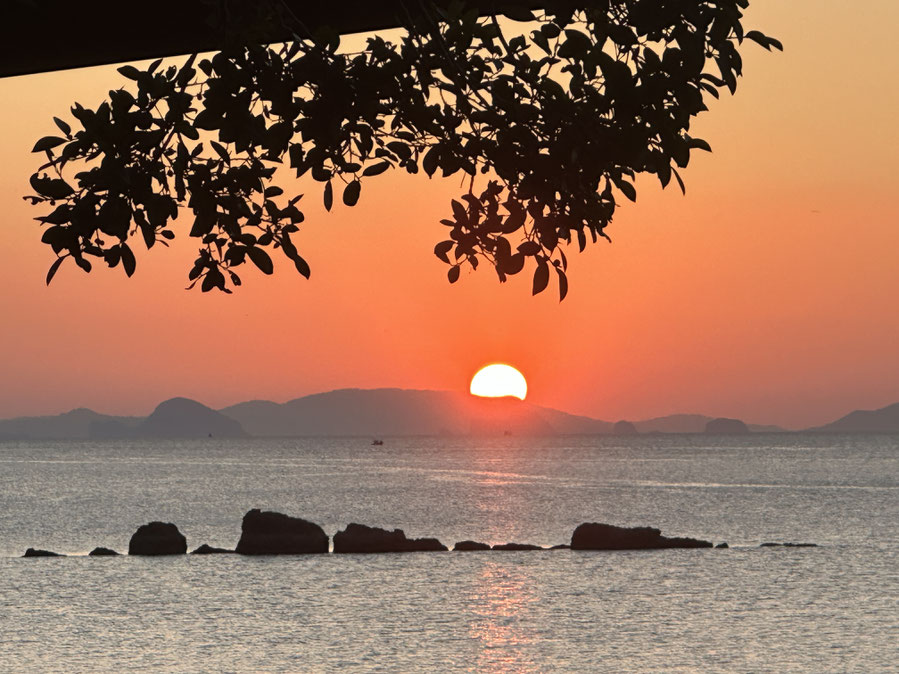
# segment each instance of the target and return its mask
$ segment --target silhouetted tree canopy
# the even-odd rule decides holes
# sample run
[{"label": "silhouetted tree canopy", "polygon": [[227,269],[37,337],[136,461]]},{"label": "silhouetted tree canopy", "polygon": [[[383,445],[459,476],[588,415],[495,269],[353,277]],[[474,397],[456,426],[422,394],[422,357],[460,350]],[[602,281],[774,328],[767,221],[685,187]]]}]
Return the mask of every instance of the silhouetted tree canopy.
[{"label": "silhouetted tree canopy", "polygon": [[246,39],[208,59],[189,58],[180,66],[119,67],[127,82],[94,110],[76,103],[71,111],[75,126],[54,117],[61,134],[39,139],[33,151],[47,154],[47,162],[31,177],[32,203],[50,207],[38,220],[46,227],[42,239],[57,255],[46,282],[68,257],[87,272],[93,257],[135,273],[134,239],[150,248],[175,237],[174,222],[178,215],[201,245],[188,279],[205,291],[241,285],[236,269],[249,260],[267,275],[273,272],[272,250],[280,250],[307,279],[311,271],[292,238],[304,220],[299,194],[286,194],[273,180],[282,165],[319,184],[326,210],[337,199],[352,207],[364,196],[364,185],[389,170],[463,177],[462,194],[448,207],[445,238],[436,245],[435,254],[449,265],[448,280],[456,282],[462,266],[489,262],[502,281],[529,268],[535,294],[546,288],[554,271],[562,299],[567,293],[565,244],[575,243],[580,251],[605,234],[621,197],[634,201],[636,174],[653,173],[664,187],[673,179],[684,189],[678,168],[687,167],[692,149],[711,150],[706,142],[689,134],[691,121],[722,88],[735,92],[742,65],[738,48],[747,38],[770,50],[781,43],[757,31],[744,32],[742,17],[749,0],[601,0],[568,3],[549,2],[535,13],[519,4],[503,10],[508,23],[459,3],[410,2],[402,34],[395,42],[373,35],[361,53],[340,53],[338,35],[321,27],[312,34],[281,12],[275,19],[290,25],[297,39],[287,44],[263,45]]}]

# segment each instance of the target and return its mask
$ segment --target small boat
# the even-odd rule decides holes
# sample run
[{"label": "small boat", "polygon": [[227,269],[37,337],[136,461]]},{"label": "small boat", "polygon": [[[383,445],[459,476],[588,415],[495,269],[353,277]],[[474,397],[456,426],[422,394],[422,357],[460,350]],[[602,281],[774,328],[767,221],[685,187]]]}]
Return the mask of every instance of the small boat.
[{"label": "small boat", "polygon": [[374,439],[371,444],[374,446],[382,446],[384,443],[384,441],[379,439]]}]

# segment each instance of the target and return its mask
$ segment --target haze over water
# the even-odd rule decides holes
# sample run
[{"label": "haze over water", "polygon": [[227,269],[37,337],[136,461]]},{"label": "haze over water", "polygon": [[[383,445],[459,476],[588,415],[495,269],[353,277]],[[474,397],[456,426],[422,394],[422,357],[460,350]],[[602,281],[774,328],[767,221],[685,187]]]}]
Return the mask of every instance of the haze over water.
[{"label": "haze over water", "polygon": [[[477,440],[444,438],[388,439],[384,447],[371,447],[365,439],[0,444],[0,567],[4,588],[0,605],[0,669],[7,671],[114,671],[141,666],[183,671],[398,671],[889,671],[899,656],[897,553],[899,547],[899,465],[897,436],[784,436],[733,437],[681,436]],[[729,542],[731,549],[622,552],[425,553],[358,556],[19,559],[27,546],[80,555],[101,544],[123,551],[136,526],[157,519],[177,523],[192,549],[203,543],[233,548],[239,535],[241,515],[256,506],[317,521],[331,535],[352,521],[404,530],[411,536],[435,536],[448,545],[467,538],[488,542],[564,543],[581,521],[658,526],[666,533]],[[817,542],[818,549],[757,548],[764,541]]]}]

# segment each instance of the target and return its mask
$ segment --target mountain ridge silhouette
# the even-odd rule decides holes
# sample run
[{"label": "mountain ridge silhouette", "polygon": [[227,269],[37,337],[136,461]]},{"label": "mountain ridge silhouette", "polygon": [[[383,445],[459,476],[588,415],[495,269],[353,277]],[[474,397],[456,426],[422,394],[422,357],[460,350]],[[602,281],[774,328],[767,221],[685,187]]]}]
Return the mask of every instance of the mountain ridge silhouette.
[{"label": "mountain ridge silhouette", "polygon": [[[0,440],[190,437],[316,437],[358,436],[365,437],[434,435],[612,435],[628,425],[570,413],[512,398],[478,398],[462,392],[395,388],[344,388],[297,397],[282,403],[266,400],[249,400],[216,410],[189,398],[173,398],[162,402],[147,417],[105,415],[83,407],[56,415],[31,416],[0,420]],[[874,410],[855,410],[827,424],[795,431],[821,433],[899,433],[899,402]],[[715,417],[697,414],[675,414],[629,422],[640,434],[667,433],[701,433]],[[790,432],[776,426],[747,424],[751,432]]]}]

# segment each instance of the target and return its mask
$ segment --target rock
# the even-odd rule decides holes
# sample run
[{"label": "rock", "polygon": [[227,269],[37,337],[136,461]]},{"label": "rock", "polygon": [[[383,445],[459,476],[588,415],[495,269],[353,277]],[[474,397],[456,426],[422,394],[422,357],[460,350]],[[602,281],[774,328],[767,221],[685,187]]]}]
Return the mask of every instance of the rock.
[{"label": "rock", "polygon": [[252,509],[246,513],[243,519],[241,536],[236,548],[235,553],[247,555],[328,553],[329,548],[329,537],[319,525],[300,518],[291,517],[282,513]]},{"label": "rock", "polygon": [[40,549],[28,548],[23,556],[23,557],[27,558],[36,557],[62,557],[66,555],[64,555],[50,551]]},{"label": "rock", "polygon": [[334,537],[334,553],[376,553],[399,552],[432,551],[447,551],[446,547],[434,538],[408,539],[402,529],[387,530],[355,523],[351,523],[343,530],[336,533]]},{"label": "rock", "polygon": [[635,425],[631,422],[622,420],[614,424],[612,431],[613,435],[638,435],[639,432]]},{"label": "rock", "polygon": [[89,554],[89,556],[117,556],[120,554],[113,550],[108,548],[102,547],[95,547]]},{"label": "rock", "polygon": [[438,539],[430,537],[424,537],[426,538],[411,539],[407,539],[407,544],[406,551],[415,552],[443,552],[448,550],[446,546],[441,543]]},{"label": "rock", "polygon": [[545,549],[540,546],[529,544],[516,543],[512,543],[500,544],[492,546],[492,550],[497,551],[520,551],[541,550]]},{"label": "rock", "polygon": [[715,546],[716,549],[728,549],[729,547],[728,543],[724,542],[721,543]]},{"label": "rock", "polygon": [[571,541],[571,550],[631,550],[677,548],[711,548],[713,544],[707,541],[689,538],[671,538],[662,536],[659,529],[647,527],[637,527],[629,528],[600,523],[585,523],[578,526],[573,533]]},{"label": "rock", "polygon": [[149,556],[185,554],[187,550],[186,538],[174,524],[155,521],[148,524],[140,526],[130,539],[128,551],[128,555],[140,555]]},{"label": "rock", "polygon": [[402,530],[396,529],[391,532],[380,528],[372,527],[351,522],[346,529],[336,533],[334,537],[334,553],[341,553],[401,552],[405,549],[406,537]]},{"label": "rock", "polygon": [[468,540],[464,541],[458,542],[453,547],[453,551],[479,551],[490,550],[491,546],[484,543]]},{"label": "rock", "polygon": [[800,543],[786,542],[784,543],[772,542],[761,543],[760,547],[764,548],[769,547],[782,547],[799,548],[814,547],[818,547],[818,545],[813,543]]},{"label": "rock", "polygon": [[705,433],[710,434],[747,434],[751,432],[747,425],[742,421],[737,419],[721,418],[718,418],[708,421],[705,427]]},{"label": "rock", "polygon": [[220,554],[226,554],[233,553],[236,551],[232,550],[226,549],[209,546],[208,544],[203,544],[194,550],[191,554],[199,555]]},{"label": "rock", "polygon": [[560,544],[549,547],[549,550],[556,550],[569,549],[572,547],[568,544]]}]

